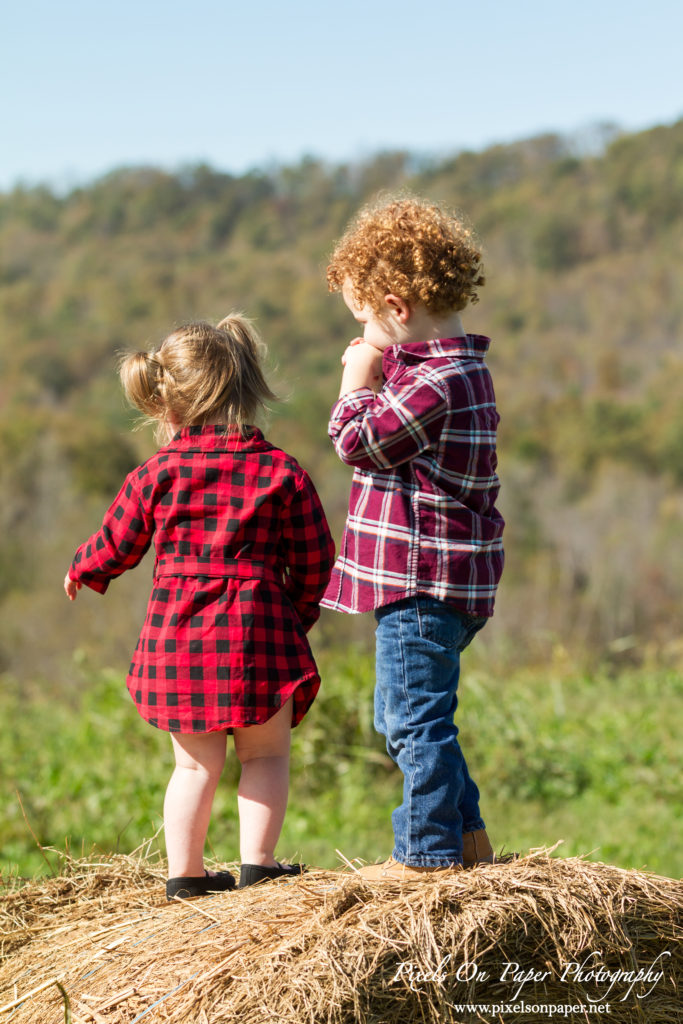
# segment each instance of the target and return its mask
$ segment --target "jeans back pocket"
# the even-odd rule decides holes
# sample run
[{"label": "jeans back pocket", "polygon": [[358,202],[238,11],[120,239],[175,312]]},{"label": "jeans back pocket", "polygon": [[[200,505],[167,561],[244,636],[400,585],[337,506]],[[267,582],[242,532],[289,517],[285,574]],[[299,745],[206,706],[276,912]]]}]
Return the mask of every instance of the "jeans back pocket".
[{"label": "jeans back pocket", "polygon": [[416,600],[416,613],[420,636],[424,639],[437,644],[447,650],[464,650],[487,620],[483,618],[474,618],[461,613],[438,599],[419,596]]}]

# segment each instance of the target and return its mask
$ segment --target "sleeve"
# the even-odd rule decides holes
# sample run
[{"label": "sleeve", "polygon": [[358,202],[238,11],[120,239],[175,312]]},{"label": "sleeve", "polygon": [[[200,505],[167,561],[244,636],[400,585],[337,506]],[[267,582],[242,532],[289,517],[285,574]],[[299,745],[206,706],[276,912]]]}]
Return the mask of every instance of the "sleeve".
[{"label": "sleeve", "polygon": [[285,589],[297,612],[306,631],[310,629],[320,616],[319,604],[330,578],[335,556],[334,545],[322,505],[312,482],[306,473],[301,469],[292,499],[287,508],[283,529],[283,536],[287,569],[285,576]]},{"label": "sleeve", "polygon": [[149,547],[154,531],[154,523],[152,515],[144,509],[132,473],[126,479],[118,495],[104,516],[102,527],[77,549],[69,571],[71,578],[86,585],[99,593],[105,593],[111,580],[139,563]]},{"label": "sleeve", "polygon": [[341,397],[333,407],[328,431],[338,455],[344,463],[365,470],[389,470],[413,459],[439,440],[448,408],[447,397],[436,384],[422,376],[415,376],[405,384],[393,387],[388,383],[377,396],[369,388],[359,388]]}]

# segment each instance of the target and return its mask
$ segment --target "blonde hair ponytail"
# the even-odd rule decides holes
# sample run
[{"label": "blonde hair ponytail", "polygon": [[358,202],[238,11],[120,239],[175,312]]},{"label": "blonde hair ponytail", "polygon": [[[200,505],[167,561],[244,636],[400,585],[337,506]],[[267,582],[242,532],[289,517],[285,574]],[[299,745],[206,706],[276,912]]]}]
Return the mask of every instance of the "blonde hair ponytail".
[{"label": "blonde hair ponytail", "polygon": [[192,322],[179,327],[166,338],[154,353],[139,352],[125,357],[120,367],[120,377],[128,400],[145,415],[159,424],[158,436],[162,439],[169,420],[182,427],[218,422],[236,426],[243,434],[267,402],[277,399],[265,380],[261,364],[265,354],[265,347],[251,322],[241,314],[231,313],[215,327],[205,322]]},{"label": "blonde hair ponytail", "polygon": [[163,366],[157,353],[150,353],[140,351],[126,356],[122,359],[119,369],[120,378],[128,401],[142,412],[155,419],[163,412],[163,404],[160,392],[160,385],[163,372]]}]

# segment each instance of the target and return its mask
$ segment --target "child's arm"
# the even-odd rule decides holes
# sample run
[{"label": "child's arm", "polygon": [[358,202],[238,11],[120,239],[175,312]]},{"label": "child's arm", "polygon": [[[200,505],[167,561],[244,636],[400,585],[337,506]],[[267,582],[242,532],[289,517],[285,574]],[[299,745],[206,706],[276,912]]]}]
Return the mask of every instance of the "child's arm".
[{"label": "child's arm", "polygon": [[144,509],[132,473],[126,480],[116,498],[106,513],[100,530],[79,547],[67,574],[64,586],[67,595],[72,602],[83,584],[100,593],[105,593],[111,580],[138,564],[148,548],[154,531],[153,516]]},{"label": "child's arm", "polygon": [[284,517],[283,532],[288,572],[285,578],[286,591],[300,618],[305,630],[309,630],[320,615],[319,603],[330,579],[335,553],[334,545],[322,505],[312,482],[302,470],[301,475],[297,480],[295,492]]},{"label": "child's arm", "polygon": [[444,426],[444,420],[449,407],[448,394],[434,381],[423,374],[411,376],[405,385],[386,384],[377,396],[367,385],[343,394],[333,408],[328,429],[338,455],[347,464],[370,470],[389,470],[418,456],[428,448],[438,443]]}]

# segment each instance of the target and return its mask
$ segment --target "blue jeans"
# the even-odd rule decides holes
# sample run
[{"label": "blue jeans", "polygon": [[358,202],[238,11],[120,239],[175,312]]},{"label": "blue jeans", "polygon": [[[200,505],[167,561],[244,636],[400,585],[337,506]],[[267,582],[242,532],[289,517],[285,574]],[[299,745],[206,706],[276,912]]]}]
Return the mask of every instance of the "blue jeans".
[{"label": "blue jeans", "polygon": [[404,774],[403,802],[392,814],[395,845],[392,856],[401,863],[417,866],[444,866],[462,862],[462,833],[486,828],[479,812],[479,792],[468,771],[457,737],[458,730],[454,723],[460,667],[460,655],[487,620],[467,617],[439,600],[427,597],[409,598],[376,610],[376,651],[375,728],[386,737],[387,751]]}]

